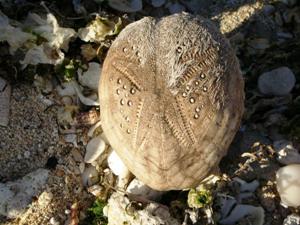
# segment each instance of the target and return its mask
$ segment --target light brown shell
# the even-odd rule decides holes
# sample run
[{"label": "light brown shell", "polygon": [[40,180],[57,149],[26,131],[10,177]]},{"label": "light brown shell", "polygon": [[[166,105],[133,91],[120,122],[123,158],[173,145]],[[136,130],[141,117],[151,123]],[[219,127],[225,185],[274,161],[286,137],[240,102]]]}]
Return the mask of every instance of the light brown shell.
[{"label": "light brown shell", "polygon": [[112,45],[104,62],[99,89],[101,117],[103,129],[110,143],[132,173],[139,179],[151,187],[158,190],[182,189],[196,186],[215,167],[226,152],[239,126],[243,111],[244,85],[238,63],[234,53],[228,43],[210,22],[200,17],[196,17],[183,13],[157,19],[148,17],[127,26],[119,35]]}]

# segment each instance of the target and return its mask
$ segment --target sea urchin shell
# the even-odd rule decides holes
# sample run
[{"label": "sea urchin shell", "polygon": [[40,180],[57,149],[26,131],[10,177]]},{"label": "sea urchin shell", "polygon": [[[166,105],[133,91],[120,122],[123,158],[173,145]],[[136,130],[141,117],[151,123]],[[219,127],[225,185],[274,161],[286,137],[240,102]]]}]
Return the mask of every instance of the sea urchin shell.
[{"label": "sea urchin shell", "polygon": [[186,13],[181,13],[158,19],[148,17],[127,26],[119,35],[110,48],[104,63],[99,88],[101,116],[103,129],[110,143],[132,173],[139,179],[154,189],[160,190],[181,189],[196,186],[215,167],[226,152],[239,126],[243,111],[244,85],[238,63],[234,53],[226,39],[216,30],[212,23],[201,17],[195,17]]}]

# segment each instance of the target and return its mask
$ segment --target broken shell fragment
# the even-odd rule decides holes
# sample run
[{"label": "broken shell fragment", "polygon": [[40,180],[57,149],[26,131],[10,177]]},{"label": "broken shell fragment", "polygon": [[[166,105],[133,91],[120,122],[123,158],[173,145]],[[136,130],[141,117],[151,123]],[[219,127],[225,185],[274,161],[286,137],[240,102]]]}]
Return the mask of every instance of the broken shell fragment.
[{"label": "broken shell fragment", "polygon": [[277,189],[281,199],[282,204],[286,206],[296,207],[300,206],[300,181],[299,183],[300,177],[300,164],[293,164],[286,166],[279,169],[276,174]]},{"label": "broken shell fragment", "polygon": [[142,182],[135,178],[131,181],[126,190],[126,192],[130,193],[131,194],[142,196],[147,199],[156,201],[160,199],[161,196],[164,192],[154,190],[146,185]]},{"label": "broken shell fragment", "polygon": [[88,192],[92,194],[97,197],[100,196],[103,191],[104,188],[101,186],[97,184],[94,185],[88,188]]},{"label": "broken shell fragment", "polygon": [[88,166],[90,167],[86,167],[83,172],[81,176],[82,178],[82,182],[84,186],[88,186],[88,187],[98,182],[99,181],[99,177],[98,172],[94,166]]},{"label": "broken shell fragment", "polygon": [[78,78],[80,83],[84,86],[86,86],[93,90],[97,90],[100,76],[101,71],[101,67],[99,63],[91,62],[89,65],[88,70],[84,72],[80,69],[79,68]]}]

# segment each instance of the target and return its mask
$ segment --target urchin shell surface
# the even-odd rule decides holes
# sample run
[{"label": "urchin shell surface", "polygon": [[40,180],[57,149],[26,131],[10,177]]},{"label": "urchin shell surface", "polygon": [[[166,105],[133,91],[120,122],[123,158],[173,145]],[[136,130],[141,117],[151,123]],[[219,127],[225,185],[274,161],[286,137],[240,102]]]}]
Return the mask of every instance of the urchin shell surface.
[{"label": "urchin shell surface", "polygon": [[101,117],[103,129],[111,145],[132,173],[142,181],[154,189],[161,190],[181,189],[195,186],[210,173],[224,155],[238,128],[243,111],[244,85],[238,63],[233,51],[225,39],[208,20],[183,13],[157,19],[148,17],[127,26],[119,35],[110,48],[104,63],[99,88]]}]

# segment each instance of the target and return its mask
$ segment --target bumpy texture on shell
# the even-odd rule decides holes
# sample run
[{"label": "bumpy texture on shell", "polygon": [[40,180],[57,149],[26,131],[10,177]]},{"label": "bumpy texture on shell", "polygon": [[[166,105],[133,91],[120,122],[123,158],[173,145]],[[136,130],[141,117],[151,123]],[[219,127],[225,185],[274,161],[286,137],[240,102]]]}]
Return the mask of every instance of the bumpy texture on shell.
[{"label": "bumpy texture on shell", "polygon": [[112,44],[104,63],[99,89],[102,125],[105,133],[110,143],[132,173],[146,184],[155,189],[160,190],[181,189],[196,186],[201,180],[207,176],[213,167],[217,166],[220,160],[226,152],[239,126],[243,110],[243,81],[237,60],[229,44],[208,20],[184,13],[157,19],[148,17],[127,26]]}]

